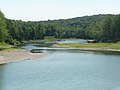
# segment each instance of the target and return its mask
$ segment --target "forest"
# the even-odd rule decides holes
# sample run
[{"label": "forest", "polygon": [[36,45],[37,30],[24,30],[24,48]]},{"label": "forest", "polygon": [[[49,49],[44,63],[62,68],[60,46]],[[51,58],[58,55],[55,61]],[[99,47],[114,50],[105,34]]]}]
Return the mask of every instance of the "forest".
[{"label": "forest", "polygon": [[92,39],[96,40],[98,42],[116,42],[120,41],[120,15],[107,14],[103,14],[88,16],[79,17],[68,19],[51,20],[43,21],[31,21],[13,20],[5,18],[5,17],[1,10],[0,13],[0,42],[3,42],[14,45],[15,44],[19,42],[31,40],[40,40],[44,39],[44,37],[48,36],[52,36],[58,39],[65,38],[73,38]]}]

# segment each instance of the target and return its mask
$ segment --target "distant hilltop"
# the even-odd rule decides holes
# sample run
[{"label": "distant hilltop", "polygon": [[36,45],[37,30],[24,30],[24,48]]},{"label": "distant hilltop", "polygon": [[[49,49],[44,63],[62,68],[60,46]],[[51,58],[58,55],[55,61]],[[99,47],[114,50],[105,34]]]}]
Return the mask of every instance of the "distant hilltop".
[{"label": "distant hilltop", "polygon": [[23,42],[21,41],[34,40],[40,40],[47,36],[52,36],[59,39],[60,38],[78,38],[89,39],[93,39],[97,41],[98,42],[116,42],[120,41],[120,15],[108,14],[103,14],[88,16],[79,17],[68,19],[51,20],[45,21],[29,21],[15,20],[7,19],[5,18],[3,13],[0,10],[0,42],[3,42],[11,44],[17,44]]}]

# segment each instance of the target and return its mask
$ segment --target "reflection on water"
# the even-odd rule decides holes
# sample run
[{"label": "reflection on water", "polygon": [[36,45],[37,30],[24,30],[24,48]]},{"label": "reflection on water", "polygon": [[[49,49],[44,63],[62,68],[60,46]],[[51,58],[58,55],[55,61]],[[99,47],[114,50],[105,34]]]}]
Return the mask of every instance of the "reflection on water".
[{"label": "reflection on water", "polygon": [[99,52],[83,51],[72,49],[73,50],[67,49],[65,49],[45,48],[36,47],[31,45],[32,46],[25,47],[30,50],[33,49],[40,49],[40,51],[46,51],[50,54],[49,55],[43,58],[35,60],[31,60],[18,62],[2,65],[0,65],[0,90],[120,90],[120,55],[119,53],[109,52]]},{"label": "reflection on water", "polygon": [[59,41],[56,43],[88,43],[88,41],[83,39],[73,40],[68,40],[70,39],[66,40]]}]

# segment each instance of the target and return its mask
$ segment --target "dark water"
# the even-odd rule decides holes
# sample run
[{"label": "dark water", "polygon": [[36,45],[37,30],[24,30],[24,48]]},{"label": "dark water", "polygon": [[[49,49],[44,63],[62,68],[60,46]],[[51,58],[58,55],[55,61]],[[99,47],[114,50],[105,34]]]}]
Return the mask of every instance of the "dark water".
[{"label": "dark water", "polygon": [[[0,90],[120,90],[120,54],[118,53],[98,52],[82,51],[76,50],[60,49],[56,49],[52,50],[44,47],[45,48],[41,48],[41,50],[47,51],[49,54],[48,56],[35,60],[29,60],[18,62],[1,65],[0,66]],[[29,47],[29,45],[24,47],[24,48],[31,49],[38,48],[40,49],[40,47],[36,47],[31,45]]]}]

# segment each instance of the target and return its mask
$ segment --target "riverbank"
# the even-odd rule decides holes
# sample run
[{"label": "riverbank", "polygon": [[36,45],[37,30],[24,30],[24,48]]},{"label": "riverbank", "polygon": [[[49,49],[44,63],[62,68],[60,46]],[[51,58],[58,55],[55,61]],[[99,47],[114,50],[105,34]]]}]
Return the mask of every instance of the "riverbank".
[{"label": "riverbank", "polygon": [[4,50],[0,51],[0,64],[3,64],[17,61],[26,60],[30,60],[40,58],[48,54],[46,53],[48,52],[38,53],[30,53],[30,51],[22,49],[17,49],[13,50]]},{"label": "riverbank", "polygon": [[55,44],[51,47],[58,48],[64,48],[77,49],[85,51],[109,51],[120,52],[120,43],[98,43],[86,44],[72,43],[65,43],[63,44]]}]

